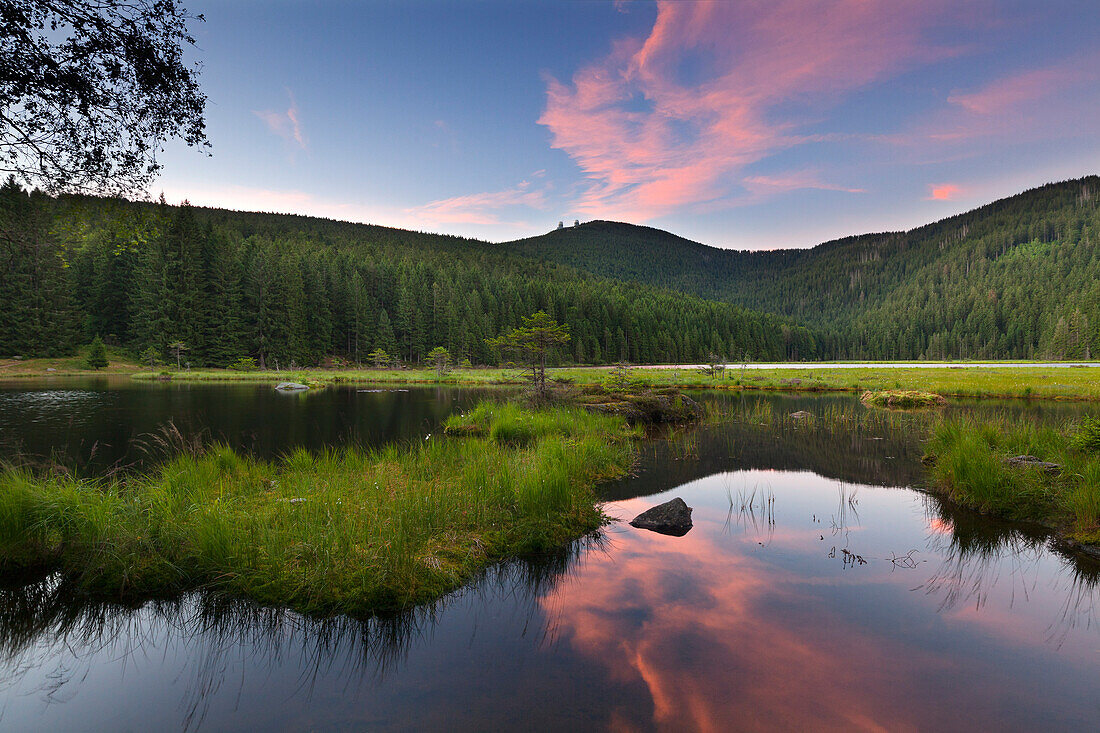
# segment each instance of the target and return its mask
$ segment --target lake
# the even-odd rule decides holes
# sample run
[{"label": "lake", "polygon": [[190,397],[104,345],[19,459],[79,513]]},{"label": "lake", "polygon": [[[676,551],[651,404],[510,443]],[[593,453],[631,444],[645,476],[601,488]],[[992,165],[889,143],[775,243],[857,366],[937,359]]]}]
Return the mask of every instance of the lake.
[{"label": "lake", "polygon": [[[81,602],[59,577],[4,578],[0,588],[0,728],[7,730],[485,730],[675,730],[776,729],[855,730],[1080,730],[1100,727],[1100,565],[1058,549],[1036,528],[991,520],[921,493],[923,448],[910,418],[859,420],[865,410],[852,396],[722,395],[700,397],[722,402],[734,421],[642,443],[634,475],[601,488],[608,513],[623,520],[553,556],[506,564],[436,604],[387,620],[309,619],[294,613],[194,594],[134,608]],[[276,456],[292,447],[424,439],[444,416],[498,390],[420,389],[366,393],[349,386],[287,396],[261,385],[136,384],[125,380],[57,380],[0,384],[0,450],[53,457],[89,474],[156,461],[158,435],[168,420],[189,436],[200,433],[263,456]],[[694,528],[682,538],[633,529],[625,522],[643,510],[678,495],[694,508]],[[1081,403],[951,403],[950,411],[1003,411],[1023,420],[1059,421],[1090,409]],[[826,418],[812,425],[785,417],[798,409]]]}]

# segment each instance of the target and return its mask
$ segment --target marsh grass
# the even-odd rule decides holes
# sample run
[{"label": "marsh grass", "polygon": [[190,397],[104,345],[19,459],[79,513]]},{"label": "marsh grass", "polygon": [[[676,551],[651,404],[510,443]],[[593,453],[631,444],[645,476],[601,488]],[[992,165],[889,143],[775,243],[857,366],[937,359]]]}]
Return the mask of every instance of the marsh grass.
[{"label": "marsh grass", "polygon": [[712,403],[707,403],[706,424],[720,424],[724,422],[737,422],[745,425],[783,431],[816,432],[833,433],[840,432],[857,433],[861,432],[878,433],[901,430],[923,431],[931,421],[930,415],[920,413],[896,412],[868,409],[862,405],[849,403],[827,403],[814,407],[812,412],[799,416],[794,413],[779,409],[769,398],[748,398],[743,404],[735,404],[712,407]]},{"label": "marsh grass", "polygon": [[696,460],[700,459],[699,432],[694,428],[678,428],[672,430],[667,437],[670,457],[674,460]]},{"label": "marsh grass", "polygon": [[[1081,542],[1100,543],[1100,455],[1081,447],[1079,436],[1088,432],[1091,421],[1057,427],[993,418],[980,420],[964,417],[943,420],[934,427],[928,449],[934,463],[932,471],[936,484],[954,500],[964,505],[1011,519],[1036,521],[1062,529]],[[1038,468],[1009,465],[1005,459],[1017,455],[1027,455],[1061,465],[1061,471],[1048,472]]]},{"label": "marsh grass", "polygon": [[624,474],[632,460],[631,432],[621,419],[566,410],[526,411],[516,406],[478,406],[466,418],[482,432],[466,438],[430,437],[411,445],[337,450],[314,454],[300,448],[271,463],[245,457],[224,446],[183,452],[147,475],[82,480],[11,466],[0,469],[0,563],[6,567],[54,569],[91,596],[120,599],[173,596],[185,591],[203,589],[317,615],[385,613],[429,601],[457,588],[498,560],[546,552],[599,527],[605,520],[591,493],[595,483]]},{"label": "marsh grass", "polygon": [[[527,445],[540,439],[582,434],[586,435],[597,434],[608,426],[608,416],[578,408],[561,406],[551,409],[532,410],[513,402],[483,401],[467,412],[453,414],[444,421],[445,434],[488,437],[493,442],[508,445]],[[626,427],[624,421],[613,417],[610,422],[618,427],[616,431],[619,435],[641,436],[640,429]]]}]

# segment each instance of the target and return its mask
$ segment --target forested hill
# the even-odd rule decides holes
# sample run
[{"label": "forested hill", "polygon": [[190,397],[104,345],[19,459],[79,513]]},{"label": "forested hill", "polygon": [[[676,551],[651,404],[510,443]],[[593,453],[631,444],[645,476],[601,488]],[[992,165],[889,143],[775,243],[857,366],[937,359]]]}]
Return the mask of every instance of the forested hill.
[{"label": "forested hill", "polygon": [[708,247],[656,229],[600,220],[499,246],[506,251],[568,265],[597,274],[675,288],[690,293],[792,318],[818,332],[823,355],[852,358],[1085,358],[1100,355],[1100,177],[1091,177],[1047,185],[911,231],[862,235],[829,242],[810,249],[744,252]]},{"label": "forested hill", "polygon": [[565,362],[598,363],[623,359],[638,363],[700,361],[712,354],[748,354],[763,360],[818,357],[812,333],[785,319],[642,284],[609,280],[565,266],[522,257],[480,241],[296,216],[236,212],[69,196],[58,199],[25,191],[11,180],[0,188],[0,357],[64,354],[98,335],[139,355],[149,350],[166,360],[172,343],[184,344],[183,359],[197,366],[227,366],[246,356],[266,365],[311,365],[334,357],[363,362],[377,348],[406,362],[420,362],[436,345],[474,363],[496,363],[500,358],[485,341],[519,325],[521,318],[542,309],[569,326],[573,338],[560,358]]}]

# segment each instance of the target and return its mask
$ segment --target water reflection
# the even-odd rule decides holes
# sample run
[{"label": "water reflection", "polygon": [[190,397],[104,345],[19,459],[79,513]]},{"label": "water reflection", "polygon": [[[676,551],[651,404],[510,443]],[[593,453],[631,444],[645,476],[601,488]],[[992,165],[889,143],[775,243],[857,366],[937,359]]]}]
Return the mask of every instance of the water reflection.
[{"label": "water reflection", "polygon": [[[677,495],[693,507],[693,532],[671,538],[613,523],[600,542],[577,543],[568,552],[500,567],[439,603],[391,619],[320,619],[197,594],[128,607],[81,598],[59,577],[5,578],[0,589],[0,727],[23,730],[96,729],[579,729],[654,730],[777,729],[1095,729],[1100,723],[1095,671],[1100,661],[1100,565],[1058,549],[1040,529],[990,520],[910,489],[922,481],[920,439],[904,421],[869,417],[851,398],[718,397],[736,401],[736,419],[644,445],[635,475],[604,488],[608,512],[625,520]],[[357,393],[332,395],[307,422],[341,414],[333,405],[355,404],[358,425],[367,425]],[[429,410],[446,411],[449,397],[412,393],[408,399],[441,400]],[[1077,406],[1055,407],[1035,419],[1061,420]],[[412,402],[410,417],[375,415],[381,422],[425,419]],[[816,416],[813,423],[788,418],[800,408]]]},{"label": "water reflection", "polygon": [[[749,470],[708,475],[657,496],[614,502],[608,510],[624,518],[677,494],[694,507],[695,530],[684,537],[667,537],[614,524],[601,542],[577,543],[566,553],[497,568],[466,590],[408,614],[386,619],[306,619],[294,613],[198,595],[131,608],[82,600],[57,576],[7,584],[0,592],[0,698],[5,700],[0,725],[22,729],[153,727],[191,729],[333,727],[421,728],[740,729],[957,729],[962,708],[982,727],[1067,729],[1099,720],[1093,678],[1099,641],[1093,616],[1100,596],[1100,572],[1087,561],[1050,551],[1044,538],[1026,528],[992,522],[910,491],[846,483],[808,472]],[[865,558],[865,565],[844,561],[844,551]],[[897,563],[907,552],[919,562]]]},{"label": "water reflection", "polygon": [[[696,508],[696,531],[683,538],[651,538],[624,531],[614,533],[612,559],[592,564],[574,584],[547,601],[562,606],[559,637],[621,684],[634,681],[645,685],[653,707],[615,706],[614,717],[628,729],[958,729],[958,710],[968,709],[983,728],[1024,729],[1042,724],[1068,728],[1098,718],[1092,672],[1098,659],[1096,630],[1090,616],[1098,598],[1097,572],[1086,562],[1051,553],[1039,537],[1004,526],[975,527],[975,517],[908,492],[868,486],[841,486],[817,474],[745,471],[710,476],[657,496],[617,503],[621,517],[678,494]],[[951,534],[926,531],[933,517]],[[756,504],[738,499],[757,491]],[[916,559],[899,565],[898,556]]]},{"label": "water reflection", "polygon": [[[431,645],[443,618],[453,628],[456,615],[475,634],[487,607],[496,608],[495,619],[504,606],[520,636],[543,643],[549,627],[538,612],[539,602],[573,569],[578,555],[600,551],[602,539],[595,535],[557,553],[496,566],[465,589],[438,602],[393,616],[364,619],[337,617],[315,620],[287,610],[201,594],[150,602],[137,607],[89,600],[58,576],[10,578],[0,588],[0,686],[0,723],[26,730],[55,727],[67,718],[65,706],[107,693],[117,685],[141,684],[146,673],[166,684],[154,700],[144,700],[167,728],[197,729],[207,723],[213,708],[224,714],[224,704],[259,686],[263,689],[273,682],[286,698],[264,699],[264,704],[309,706],[318,692],[325,699],[338,687],[342,695],[352,696],[381,687],[408,666],[410,653]],[[179,697],[175,719],[164,704],[167,689]],[[214,728],[226,725],[225,718],[213,722]]]}]

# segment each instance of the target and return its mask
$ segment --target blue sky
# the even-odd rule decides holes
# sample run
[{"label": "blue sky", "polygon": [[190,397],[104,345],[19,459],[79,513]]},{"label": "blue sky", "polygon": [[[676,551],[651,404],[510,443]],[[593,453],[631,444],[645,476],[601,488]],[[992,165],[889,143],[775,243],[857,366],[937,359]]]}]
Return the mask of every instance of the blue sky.
[{"label": "blue sky", "polygon": [[1100,171],[1100,3],[921,0],[783,0],[732,2],[365,2],[192,0],[188,8],[207,17],[194,27],[208,109],[211,158],[174,144],[164,153],[165,173],[150,190],[171,200],[243,209],[302,213],[501,241],[546,232],[562,220],[614,219],[655,226],[716,246],[750,249],[810,246],[836,236],[916,226],[1043,183]]}]

